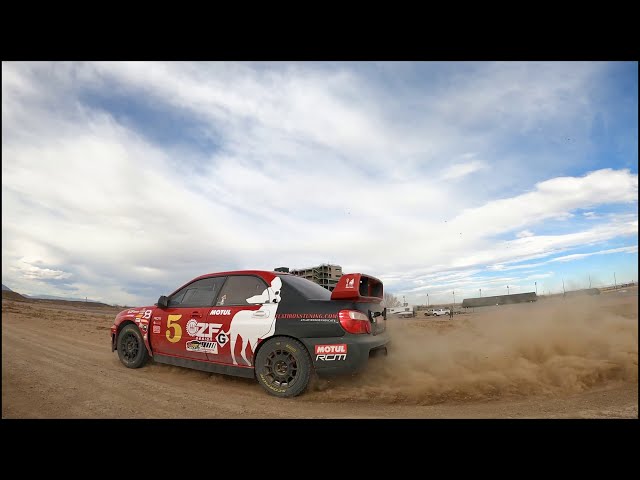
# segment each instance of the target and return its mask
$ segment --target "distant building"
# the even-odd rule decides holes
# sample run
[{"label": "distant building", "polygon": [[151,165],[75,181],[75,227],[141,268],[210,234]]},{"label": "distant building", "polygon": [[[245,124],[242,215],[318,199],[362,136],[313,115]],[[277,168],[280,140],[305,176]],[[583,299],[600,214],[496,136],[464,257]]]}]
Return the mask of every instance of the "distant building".
[{"label": "distant building", "polygon": [[[314,282],[331,291],[334,289],[338,281],[343,275],[341,266],[329,264],[322,264],[317,266],[300,269],[291,269],[289,273],[305,278]],[[278,267],[282,269],[287,267]]]},{"label": "distant building", "polygon": [[513,294],[508,295],[492,296],[469,298],[463,300],[462,304],[462,308],[510,304],[537,301],[537,296],[535,292],[529,292],[525,293]]}]

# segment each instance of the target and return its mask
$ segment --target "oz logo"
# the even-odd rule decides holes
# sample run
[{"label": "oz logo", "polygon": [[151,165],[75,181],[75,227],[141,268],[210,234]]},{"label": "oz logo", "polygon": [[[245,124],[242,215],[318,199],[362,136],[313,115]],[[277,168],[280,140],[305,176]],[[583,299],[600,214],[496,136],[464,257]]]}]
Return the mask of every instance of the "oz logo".
[{"label": "oz logo", "polygon": [[221,331],[216,337],[216,339],[217,341],[220,346],[224,346],[228,341],[228,337],[227,334]]}]

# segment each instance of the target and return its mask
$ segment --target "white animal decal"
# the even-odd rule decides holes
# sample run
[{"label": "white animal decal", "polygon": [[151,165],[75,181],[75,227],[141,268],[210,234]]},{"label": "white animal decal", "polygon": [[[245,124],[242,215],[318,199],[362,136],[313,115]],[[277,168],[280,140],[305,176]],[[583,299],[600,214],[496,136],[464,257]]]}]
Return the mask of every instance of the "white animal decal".
[{"label": "white animal decal", "polygon": [[235,314],[231,321],[228,334],[233,362],[234,366],[238,364],[235,355],[235,347],[238,336],[242,336],[242,344],[241,357],[251,366],[251,361],[247,359],[245,350],[248,343],[254,353],[259,339],[260,340],[274,335],[276,321],[275,320],[276,312],[281,299],[280,295],[281,291],[282,283],[280,278],[276,276],[271,282],[271,286],[264,290],[261,295],[255,295],[245,300],[249,303],[256,304],[262,304],[259,310],[242,310]]}]

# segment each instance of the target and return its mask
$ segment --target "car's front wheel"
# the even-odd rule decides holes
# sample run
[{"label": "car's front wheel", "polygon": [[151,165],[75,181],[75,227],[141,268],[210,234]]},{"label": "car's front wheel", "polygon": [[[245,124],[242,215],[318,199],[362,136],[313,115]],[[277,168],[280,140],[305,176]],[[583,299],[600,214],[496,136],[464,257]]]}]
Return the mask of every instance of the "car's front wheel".
[{"label": "car's front wheel", "polygon": [[275,337],[266,341],[258,351],[255,361],[255,371],[258,382],[271,394],[280,397],[294,397],[304,392],[308,385],[312,369],[311,359],[304,345],[297,340],[286,337]]},{"label": "car's front wheel", "polygon": [[148,358],[148,354],[139,328],[136,325],[130,324],[122,328],[118,335],[117,346],[118,355],[122,363],[129,368],[138,368],[144,365]]}]

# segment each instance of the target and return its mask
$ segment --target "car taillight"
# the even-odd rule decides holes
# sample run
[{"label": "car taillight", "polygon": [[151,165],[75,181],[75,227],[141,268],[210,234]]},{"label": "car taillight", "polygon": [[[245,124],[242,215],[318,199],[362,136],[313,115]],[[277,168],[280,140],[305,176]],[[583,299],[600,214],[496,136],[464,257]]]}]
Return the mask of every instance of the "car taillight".
[{"label": "car taillight", "polygon": [[340,324],[347,332],[355,334],[364,334],[371,333],[371,325],[366,315],[361,312],[352,310],[341,310],[339,313]]}]

